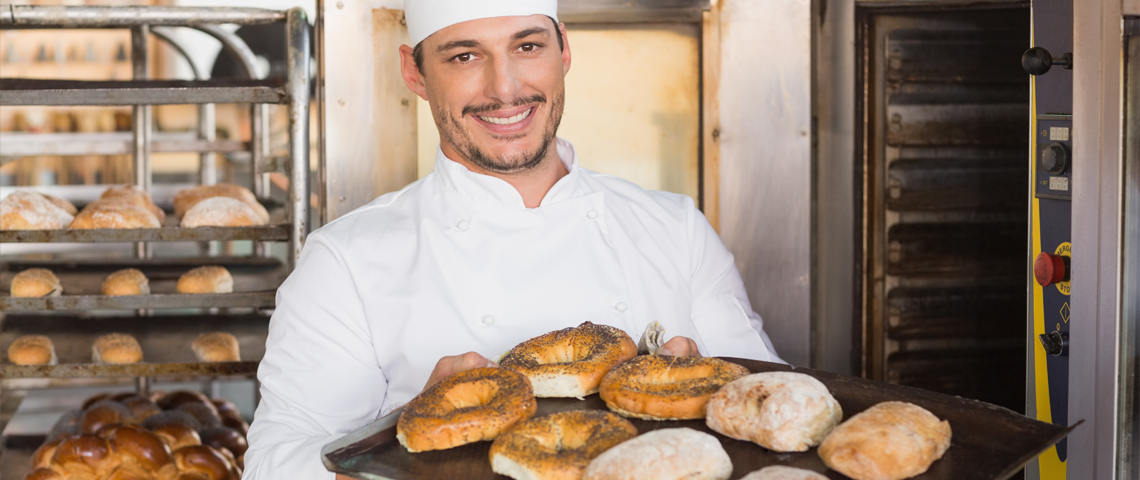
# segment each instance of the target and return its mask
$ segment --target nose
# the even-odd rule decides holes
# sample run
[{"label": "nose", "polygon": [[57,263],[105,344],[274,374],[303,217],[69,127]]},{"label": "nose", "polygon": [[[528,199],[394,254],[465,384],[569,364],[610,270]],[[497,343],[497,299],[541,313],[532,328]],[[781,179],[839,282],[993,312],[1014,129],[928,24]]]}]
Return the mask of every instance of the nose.
[{"label": "nose", "polygon": [[489,82],[487,96],[508,105],[517,98],[521,89],[521,84],[516,67],[509,55],[495,55],[487,65]]}]

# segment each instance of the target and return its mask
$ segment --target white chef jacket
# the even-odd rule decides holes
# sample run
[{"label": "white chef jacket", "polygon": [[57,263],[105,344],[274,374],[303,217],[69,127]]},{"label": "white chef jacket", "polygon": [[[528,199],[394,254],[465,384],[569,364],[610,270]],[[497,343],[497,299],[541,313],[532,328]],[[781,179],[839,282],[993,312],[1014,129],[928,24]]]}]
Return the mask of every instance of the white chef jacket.
[{"label": "white chef jacket", "polygon": [[502,179],[474,173],[438,152],[433,173],[397,192],[387,194],[310,234],[295,270],[277,292],[277,308],[271,319],[265,354],[258,371],[262,397],[250,430],[244,479],[332,479],[318,455],[325,444],[392,411],[419,393],[440,357],[474,351],[494,360],[523,340],[587,321],[619,327],[637,341],[649,322],[661,322],[667,338],[683,336],[693,339],[703,355],[739,357],[780,362],[757,314],[753,312],[732,256],[690,198],[679,194],[644,190],[633,183],[580,168],[572,144],[559,138],[556,148],[569,173],[555,184],[537,208],[527,209],[519,193]]}]

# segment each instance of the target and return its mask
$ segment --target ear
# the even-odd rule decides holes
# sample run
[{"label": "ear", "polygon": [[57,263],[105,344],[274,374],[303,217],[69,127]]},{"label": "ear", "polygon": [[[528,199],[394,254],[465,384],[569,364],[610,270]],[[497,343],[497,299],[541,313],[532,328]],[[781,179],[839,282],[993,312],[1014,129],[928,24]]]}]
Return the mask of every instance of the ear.
[{"label": "ear", "polygon": [[416,65],[412,47],[405,45],[399,47],[401,66],[401,75],[407,87],[414,93],[426,101],[426,87],[424,81],[424,76]]},{"label": "ear", "polygon": [[564,76],[568,73],[571,65],[571,56],[570,45],[565,24],[560,22],[558,25],[559,33],[562,37],[564,47],[561,54],[563,66]]}]

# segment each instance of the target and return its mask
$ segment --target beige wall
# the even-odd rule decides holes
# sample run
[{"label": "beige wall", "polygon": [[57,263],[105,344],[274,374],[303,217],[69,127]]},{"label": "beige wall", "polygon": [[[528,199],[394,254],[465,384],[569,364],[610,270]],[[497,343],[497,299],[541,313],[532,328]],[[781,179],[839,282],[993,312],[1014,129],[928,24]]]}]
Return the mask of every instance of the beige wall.
[{"label": "beige wall", "polygon": [[[698,195],[698,161],[700,104],[699,99],[699,32],[696,24],[645,24],[632,26],[613,26],[573,25],[569,27],[569,42],[573,56],[572,67],[566,79],[567,100],[559,135],[575,144],[582,167],[624,178],[647,188],[687,194],[696,200]],[[426,102],[419,98],[417,111],[418,131],[418,173],[421,178],[432,170],[439,137]]]}]

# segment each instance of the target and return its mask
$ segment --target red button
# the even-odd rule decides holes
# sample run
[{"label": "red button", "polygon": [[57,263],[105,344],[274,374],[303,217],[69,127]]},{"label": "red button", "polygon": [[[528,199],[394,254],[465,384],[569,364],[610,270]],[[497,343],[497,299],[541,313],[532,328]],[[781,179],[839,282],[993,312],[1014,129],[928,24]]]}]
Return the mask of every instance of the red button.
[{"label": "red button", "polygon": [[1041,252],[1035,259],[1034,264],[1034,276],[1036,281],[1042,286],[1046,286],[1063,281],[1066,276],[1066,270],[1063,256],[1049,254],[1045,252]]}]

